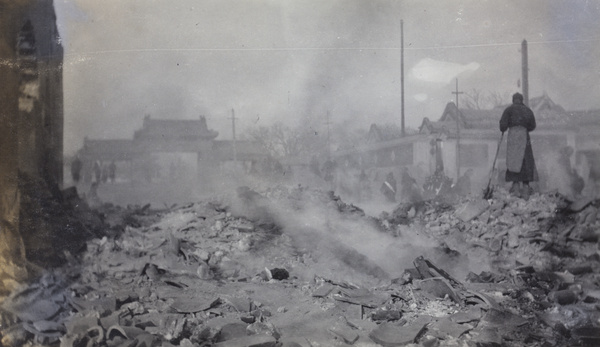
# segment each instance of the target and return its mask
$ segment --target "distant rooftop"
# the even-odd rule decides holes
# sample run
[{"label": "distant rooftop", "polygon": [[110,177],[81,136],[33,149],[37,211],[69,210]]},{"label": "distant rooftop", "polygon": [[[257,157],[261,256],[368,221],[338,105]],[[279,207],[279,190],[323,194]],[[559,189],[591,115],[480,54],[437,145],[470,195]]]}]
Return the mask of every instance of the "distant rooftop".
[{"label": "distant rooftop", "polygon": [[212,140],[218,136],[218,132],[208,129],[205,117],[201,116],[198,120],[183,120],[177,119],[173,120],[169,119],[153,119],[148,116],[144,118],[142,129],[135,131],[134,136],[134,140],[158,139],[171,140],[175,139],[184,140]]},{"label": "distant rooftop", "polygon": [[[450,101],[447,105],[438,121],[433,121],[427,118],[424,119],[420,128],[420,133],[435,133],[444,132],[450,134],[456,134],[457,118],[460,125],[461,129],[478,129],[485,130],[496,129],[502,113],[510,104],[501,105],[492,109],[458,109],[454,103]],[[542,96],[531,98],[529,102],[530,107],[534,113],[539,128],[549,128],[558,126],[562,128],[574,128],[582,125],[581,121],[587,120],[591,123],[595,115],[598,116],[598,111],[592,111],[585,113],[575,115],[564,110],[561,106],[557,104],[545,93]]]}]

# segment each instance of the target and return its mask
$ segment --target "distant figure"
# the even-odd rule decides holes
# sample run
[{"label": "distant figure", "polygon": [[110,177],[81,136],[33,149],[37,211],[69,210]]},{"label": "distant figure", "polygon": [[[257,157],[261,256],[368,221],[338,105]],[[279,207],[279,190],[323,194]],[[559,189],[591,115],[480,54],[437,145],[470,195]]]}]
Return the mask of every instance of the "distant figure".
[{"label": "distant figure", "polygon": [[358,197],[359,201],[364,201],[364,200],[369,198],[370,196],[370,185],[367,174],[366,173],[364,169],[361,169],[360,173],[358,177]]},{"label": "distant figure", "polygon": [[76,185],[79,183],[81,176],[80,176],[83,165],[82,161],[80,160],[79,156],[75,156],[75,157],[71,164],[71,172],[72,178]]},{"label": "distant figure", "polygon": [[471,193],[471,178],[473,171],[472,169],[468,169],[457,181],[454,187],[454,190],[457,195],[463,196],[467,195]]},{"label": "distant figure", "polygon": [[587,153],[586,156],[588,162],[589,170],[588,176],[588,180],[591,190],[590,194],[594,197],[600,197],[600,155],[593,153]]},{"label": "distant figure", "polygon": [[102,167],[101,176],[102,183],[106,183],[108,181],[109,173],[109,169],[107,165],[103,165]]},{"label": "distant figure", "polygon": [[529,132],[533,131],[536,127],[536,122],[533,111],[523,103],[523,95],[519,93],[515,93],[512,98],[513,104],[507,107],[503,113],[499,123],[500,131],[503,133],[508,130],[507,143],[507,155],[506,162],[507,168],[505,179],[507,181],[513,182],[510,192],[515,195],[524,199],[528,200],[531,193],[530,182],[538,180],[538,175],[533,154]]},{"label": "distant figure", "polygon": [[115,161],[112,161],[109,166],[108,169],[108,176],[112,184],[113,182],[114,184],[116,177],[116,166]]},{"label": "distant figure", "polygon": [[585,180],[579,174],[576,169],[573,169],[572,174],[572,180],[571,185],[572,183],[572,188],[576,196],[580,196],[582,193],[585,186]]},{"label": "distant figure", "polygon": [[86,162],[84,164],[83,162],[82,175],[83,181],[86,185],[91,183],[93,179],[93,171],[92,167],[93,167],[92,163]]},{"label": "distant figure", "polygon": [[567,146],[560,149],[559,164],[565,171],[568,177],[569,187],[576,196],[580,195],[583,190],[585,183],[584,179],[580,176],[576,169],[572,167],[571,162],[571,157],[574,152],[573,148],[571,146]]},{"label": "distant figure", "polygon": [[102,171],[99,161],[95,161],[93,167],[94,176],[95,182],[100,183],[101,179]]},{"label": "distant figure", "polygon": [[558,162],[561,167],[565,169],[567,173],[571,172],[572,168],[571,161],[571,157],[574,151],[572,147],[570,146],[564,146],[566,147],[562,147],[559,151],[559,157]]},{"label": "distant figure", "polygon": [[396,202],[396,199],[395,194],[396,196],[397,183],[392,172],[389,172],[385,180],[380,189],[381,192],[386,198],[389,202]]},{"label": "distant figure", "polygon": [[437,176],[443,176],[444,174],[444,165],[442,153],[442,140],[438,138],[435,142],[435,170],[434,175]]},{"label": "distant figure", "polygon": [[404,167],[402,172],[401,181],[401,200],[409,202],[417,202],[422,200],[422,198],[420,190],[416,180],[411,176],[407,167]]},{"label": "distant figure", "polygon": [[359,175],[359,182],[364,182],[368,181],[368,178],[366,173],[364,169],[361,169],[361,171]]},{"label": "distant figure", "polygon": [[443,171],[436,170],[433,175],[426,177],[425,182],[423,185],[423,194],[425,197],[425,199],[430,199],[445,198],[451,193],[452,189],[452,179],[445,175]]},{"label": "distant figure", "polygon": [[99,184],[99,182],[97,181],[92,183],[88,196],[88,202],[89,204],[94,206],[99,205],[100,201],[99,197],[98,196],[97,191]]}]

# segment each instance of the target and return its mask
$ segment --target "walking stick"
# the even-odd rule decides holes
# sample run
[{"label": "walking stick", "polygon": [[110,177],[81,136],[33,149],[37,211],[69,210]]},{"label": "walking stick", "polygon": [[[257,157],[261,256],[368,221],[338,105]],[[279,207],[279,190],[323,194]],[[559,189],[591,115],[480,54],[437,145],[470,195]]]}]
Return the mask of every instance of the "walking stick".
[{"label": "walking stick", "polygon": [[493,194],[493,188],[491,187],[491,183],[494,171],[501,144],[503,140],[504,131],[503,133],[502,131],[501,137],[498,143],[497,149],[491,170],[489,179],[488,184],[484,191],[483,198],[487,200],[492,198]]}]

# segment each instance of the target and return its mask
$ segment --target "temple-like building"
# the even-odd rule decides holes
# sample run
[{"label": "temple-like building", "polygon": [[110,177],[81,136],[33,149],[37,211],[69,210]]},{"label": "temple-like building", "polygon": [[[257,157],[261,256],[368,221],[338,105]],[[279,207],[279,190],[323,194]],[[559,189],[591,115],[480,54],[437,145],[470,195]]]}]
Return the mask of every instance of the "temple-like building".
[{"label": "temple-like building", "polygon": [[[133,167],[148,159],[149,156],[163,154],[181,154],[192,155],[196,156],[195,170],[198,176],[202,176],[225,162],[237,161],[243,163],[260,160],[266,156],[255,143],[247,141],[217,140],[218,132],[208,128],[205,117],[201,116],[197,119],[155,119],[145,115],[142,128],[134,132],[132,139],[93,139],[85,138],[83,146],[76,154],[84,164],[84,175],[92,169],[93,163],[121,162]],[[129,175],[133,175],[135,170],[129,170]],[[148,171],[148,167],[141,170]]]}]

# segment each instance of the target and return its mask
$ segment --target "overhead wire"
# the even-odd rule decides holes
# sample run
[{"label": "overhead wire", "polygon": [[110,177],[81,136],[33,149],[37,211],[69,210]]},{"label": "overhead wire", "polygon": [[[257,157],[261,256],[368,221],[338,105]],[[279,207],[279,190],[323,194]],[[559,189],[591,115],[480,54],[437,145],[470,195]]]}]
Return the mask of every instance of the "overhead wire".
[{"label": "overhead wire", "polygon": [[[255,48],[243,47],[223,47],[201,48],[150,48],[128,49],[103,50],[84,52],[67,53],[65,56],[81,55],[95,55],[115,53],[164,52],[236,52],[271,51],[275,52],[280,51],[352,51],[385,50],[399,50],[402,48],[394,46],[392,47],[259,47]],[[440,45],[413,47],[410,43],[403,49],[408,50],[432,50],[445,49],[468,48],[495,47],[520,45],[522,42],[504,42],[502,43],[488,43],[476,44],[454,45]],[[529,45],[548,44],[555,44],[600,41],[600,37],[594,38],[565,40],[555,40],[527,41]]]}]

